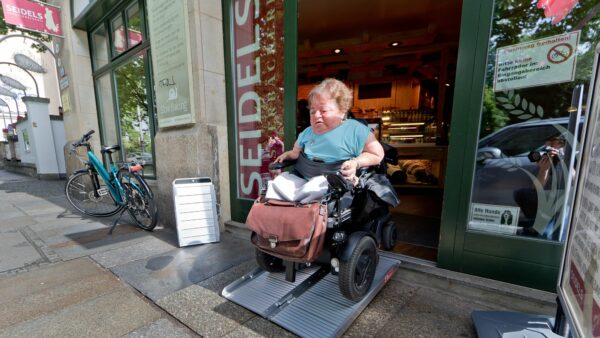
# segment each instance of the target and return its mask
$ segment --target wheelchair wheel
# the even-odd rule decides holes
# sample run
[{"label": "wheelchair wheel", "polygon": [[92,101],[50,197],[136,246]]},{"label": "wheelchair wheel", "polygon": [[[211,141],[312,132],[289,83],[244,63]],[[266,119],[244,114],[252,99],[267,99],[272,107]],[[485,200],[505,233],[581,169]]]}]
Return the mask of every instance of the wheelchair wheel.
[{"label": "wheelchair wheel", "polygon": [[393,222],[389,222],[383,227],[382,232],[382,247],[383,249],[388,251],[394,248],[397,238],[397,231],[396,224]]},{"label": "wheelchair wheel", "polygon": [[363,236],[357,245],[348,261],[340,263],[339,278],[339,285],[342,295],[348,299],[354,301],[358,301],[362,299],[369,290],[373,281],[378,260],[377,248],[374,239],[368,236]]},{"label": "wheelchair wheel", "polygon": [[280,272],[286,270],[282,259],[273,256],[263,252],[256,248],[255,254],[256,252],[256,261],[259,266],[264,270],[270,272]]}]

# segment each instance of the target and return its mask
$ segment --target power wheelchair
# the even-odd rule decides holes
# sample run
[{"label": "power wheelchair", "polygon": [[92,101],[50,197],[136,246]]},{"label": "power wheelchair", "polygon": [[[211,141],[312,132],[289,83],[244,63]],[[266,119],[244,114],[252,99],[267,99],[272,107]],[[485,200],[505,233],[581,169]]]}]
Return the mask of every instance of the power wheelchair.
[{"label": "power wheelchair", "polygon": [[[357,174],[359,182],[355,187],[336,171],[323,171],[329,186],[328,191],[320,202],[328,205],[327,225],[322,253],[315,261],[299,263],[275,256],[257,246],[256,251],[256,261],[259,266],[269,272],[286,272],[286,280],[293,282],[296,270],[314,264],[329,266],[332,274],[338,275],[339,287],[342,295],[351,301],[359,301],[366,295],[372,284],[379,259],[378,248],[390,250],[394,247],[396,239],[396,225],[391,219],[389,207],[398,205],[399,200],[393,188],[385,176],[385,163],[397,163],[396,150],[384,144],[386,155],[379,166],[361,168]],[[296,164],[294,160],[282,163],[270,164],[270,170],[280,169]],[[264,198],[266,190],[262,189],[260,199]]]}]

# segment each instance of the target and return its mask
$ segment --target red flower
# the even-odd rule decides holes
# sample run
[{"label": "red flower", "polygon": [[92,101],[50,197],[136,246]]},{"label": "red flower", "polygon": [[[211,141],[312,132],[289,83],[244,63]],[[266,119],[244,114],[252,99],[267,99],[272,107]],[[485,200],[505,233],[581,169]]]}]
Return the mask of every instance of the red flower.
[{"label": "red flower", "polygon": [[549,18],[553,17],[552,24],[557,24],[562,20],[571,12],[573,8],[578,2],[578,0],[538,0],[537,4],[537,8],[544,9],[544,13],[545,17]]}]

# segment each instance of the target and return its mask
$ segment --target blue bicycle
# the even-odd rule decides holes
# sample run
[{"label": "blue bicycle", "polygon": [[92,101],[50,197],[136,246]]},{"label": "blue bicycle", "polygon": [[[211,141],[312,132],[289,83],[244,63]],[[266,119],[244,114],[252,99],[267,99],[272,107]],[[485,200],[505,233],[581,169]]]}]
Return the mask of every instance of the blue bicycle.
[{"label": "blue bicycle", "polygon": [[116,145],[102,148],[100,153],[108,155],[109,163],[108,171],[92,151],[89,141],[95,130],[91,130],[78,141],[72,144],[71,153],[76,153],[76,149],[80,147],[87,147],[87,158],[80,158],[86,167],[76,171],[69,177],[65,189],[67,199],[74,208],[87,215],[99,217],[111,216],[121,212],[120,216],[115,220],[111,229],[111,233],[124,212],[128,211],[138,226],[143,229],[150,231],[155,228],[158,218],[158,213],[153,194],[147,183],[139,173],[143,168],[139,163],[127,164],[117,167],[112,158],[112,153],[120,150],[120,146]]}]

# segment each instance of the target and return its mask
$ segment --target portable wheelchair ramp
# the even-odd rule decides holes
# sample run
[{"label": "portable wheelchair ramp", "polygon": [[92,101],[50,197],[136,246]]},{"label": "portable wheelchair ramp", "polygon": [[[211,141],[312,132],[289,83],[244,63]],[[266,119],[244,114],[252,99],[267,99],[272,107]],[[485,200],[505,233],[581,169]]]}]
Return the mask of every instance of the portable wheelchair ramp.
[{"label": "portable wheelchair ramp", "polygon": [[361,301],[353,302],[342,296],[338,286],[338,277],[329,273],[329,267],[313,267],[297,271],[295,283],[285,281],[285,272],[279,273],[270,273],[258,268],[224,288],[222,292],[223,297],[248,309],[292,332],[302,337],[340,337],[389,280],[398,268],[400,261],[380,254],[379,262],[371,289]]}]

